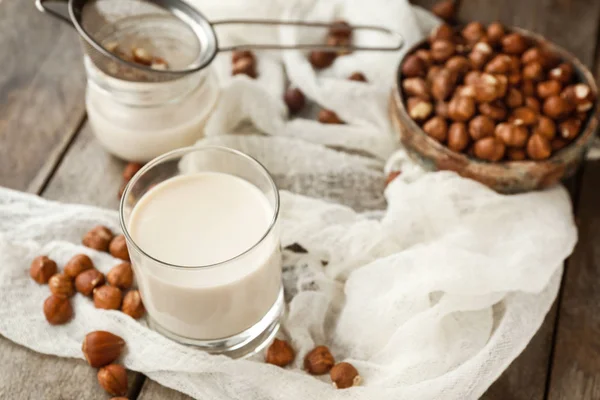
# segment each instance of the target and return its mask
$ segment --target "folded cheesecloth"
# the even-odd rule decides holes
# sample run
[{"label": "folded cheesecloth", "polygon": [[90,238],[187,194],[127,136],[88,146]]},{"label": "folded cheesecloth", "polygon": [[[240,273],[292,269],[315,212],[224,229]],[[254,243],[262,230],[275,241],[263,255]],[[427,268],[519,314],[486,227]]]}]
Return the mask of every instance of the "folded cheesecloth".
[{"label": "folded cheesecloth", "polygon": [[[425,173],[404,155],[387,115],[387,103],[401,53],[356,52],[337,59],[330,69],[316,73],[301,51],[257,53],[259,79],[230,75],[230,54],[220,55],[214,62],[223,92],[199,144],[217,144],[239,149],[263,162],[281,189],[282,246],[299,243],[308,253],[284,252],[284,279],[287,307],[279,335],[290,342],[298,355],[292,366],[281,368],[262,362],[262,355],[236,360],[208,354],[172,341],[149,329],[144,319],[136,321],[121,312],[95,309],[90,300],[76,295],[72,302],[76,316],[68,325],[49,326],[41,310],[49,290],[30,279],[27,268],[34,257],[44,253],[63,266],[74,253],[87,253],[103,273],[120,261],[80,245],[82,234],[98,223],[119,232],[117,211],[84,206],[61,204],[5,189],[0,189],[0,335],[41,353],[82,359],[81,342],[87,332],[106,329],[124,338],[128,346],[122,361],[127,368],[142,373],[161,384],[200,399],[301,399],[411,399],[477,399],[523,350],[541,324],[558,292],[564,259],[571,253],[577,238],[569,196],[563,187],[509,196],[499,194],[478,183],[449,172]],[[339,1],[189,0],[210,18],[231,17],[286,18],[329,21],[340,18],[353,23],[382,25],[402,33],[407,49],[437,22],[432,16],[402,0]],[[359,370],[363,385],[336,391],[328,376],[313,377],[302,370],[302,356],[321,343],[329,347],[337,361],[348,361]],[[282,96],[288,80],[316,104],[336,112],[346,125],[321,125],[309,114],[289,120]],[[296,35],[293,30],[238,29],[220,33],[233,43],[269,41],[285,43],[317,41],[323,38]],[[392,167],[403,171],[384,191],[385,173]],[[364,72],[369,84],[346,80],[353,71]],[[371,43],[370,33],[355,32],[357,44]]]}]

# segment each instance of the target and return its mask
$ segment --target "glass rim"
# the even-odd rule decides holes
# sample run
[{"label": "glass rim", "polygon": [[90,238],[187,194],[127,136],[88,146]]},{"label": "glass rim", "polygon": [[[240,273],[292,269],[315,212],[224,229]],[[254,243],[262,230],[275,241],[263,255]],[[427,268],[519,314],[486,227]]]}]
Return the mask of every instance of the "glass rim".
[{"label": "glass rim", "polygon": [[[173,150],[163,154],[153,159],[144,165],[132,178],[127,184],[123,192],[119,205],[119,218],[121,227],[128,244],[130,244],[140,253],[163,266],[170,268],[184,270],[193,270],[218,267],[227,264],[244,256],[249,253],[262,243],[273,230],[278,220],[280,209],[280,198],[278,189],[271,175],[263,164],[254,158],[240,151],[228,147],[215,145],[203,145],[201,146],[189,146]],[[274,193],[275,199],[275,205],[272,218],[264,234],[250,247],[239,254],[228,259],[211,264],[194,266],[185,266],[166,262],[150,255],[139,246],[131,236],[124,217],[125,203],[131,189],[141,176],[155,166],[175,156],[182,156],[197,151],[205,151],[208,150],[214,150],[226,152],[243,158],[249,161],[261,170],[267,178]]]}]

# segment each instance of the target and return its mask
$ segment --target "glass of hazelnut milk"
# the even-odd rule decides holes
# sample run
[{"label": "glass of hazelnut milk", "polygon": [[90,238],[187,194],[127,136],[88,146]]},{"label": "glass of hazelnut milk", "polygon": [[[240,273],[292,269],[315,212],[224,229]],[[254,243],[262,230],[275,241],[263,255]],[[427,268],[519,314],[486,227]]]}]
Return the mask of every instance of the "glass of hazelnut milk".
[{"label": "glass of hazelnut milk", "polygon": [[238,151],[222,147],[210,146],[178,149],[152,160],[134,176],[125,190],[120,207],[120,217],[141,295],[148,313],[151,327],[160,333],[181,343],[194,345],[209,352],[239,357],[259,351],[276,334],[283,307],[279,229],[279,195],[273,180],[266,169],[254,159]]}]

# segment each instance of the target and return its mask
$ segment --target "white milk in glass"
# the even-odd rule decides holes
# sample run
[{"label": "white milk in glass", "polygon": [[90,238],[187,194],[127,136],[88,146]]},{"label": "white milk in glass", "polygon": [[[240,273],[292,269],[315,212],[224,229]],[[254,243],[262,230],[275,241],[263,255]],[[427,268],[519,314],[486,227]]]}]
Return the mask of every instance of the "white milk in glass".
[{"label": "white milk in glass", "polygon": [[267,234],[274,218],[274,209],[264,194],[251,183],[232,175],[215,172],[201,172],[171,178],[150,189],[137,203],[131,213],[127,226],[132,239],[149,257],[133,252],[132,260],[144,303],[151,318],[159,325],[177,335],[193,339],[208,340],[235,335],[255,325],[274,305],[281,289],[281,256],[277,234]]}]

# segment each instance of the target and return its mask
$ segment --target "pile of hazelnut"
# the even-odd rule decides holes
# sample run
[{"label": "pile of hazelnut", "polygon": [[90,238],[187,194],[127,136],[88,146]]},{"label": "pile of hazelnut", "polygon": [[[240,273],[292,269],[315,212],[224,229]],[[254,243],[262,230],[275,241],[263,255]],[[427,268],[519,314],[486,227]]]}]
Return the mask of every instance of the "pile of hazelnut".
[{"label": "pile of hazelnut", "polygon": [[430,136],[456,152],[462,152],[479,159],[495,162],[503,160],[544,160],[573,141],[580,133],[595,100],[593,92],[587,84],[578,82],[572,65],[566,62],[542,43],[537,43],[517,32],[510,32],[502,24],[495,22],[486,27],[478,22],[471,22],[459,31],[444,23],[432,31],[427,44],[406,57],[401,67],[401,84],[408,114]]},{"label": "pile of hazelnut", "polygon": [[[326,346],[321,345],[316,347],[305,355],[304,362],[304,368],[310,375],[321,375],[329,373],[333,386],[338,389],[344,389],[361,384],[361,378],[355,367],[349,363],[345,362],[336,363],[334,358],[330,351]],[[265,362],[281,367],[285,367],[293,362],[295,358],[295,352],[289,343],[283,340],[275,339],[267,350],[265,357]]]}]

